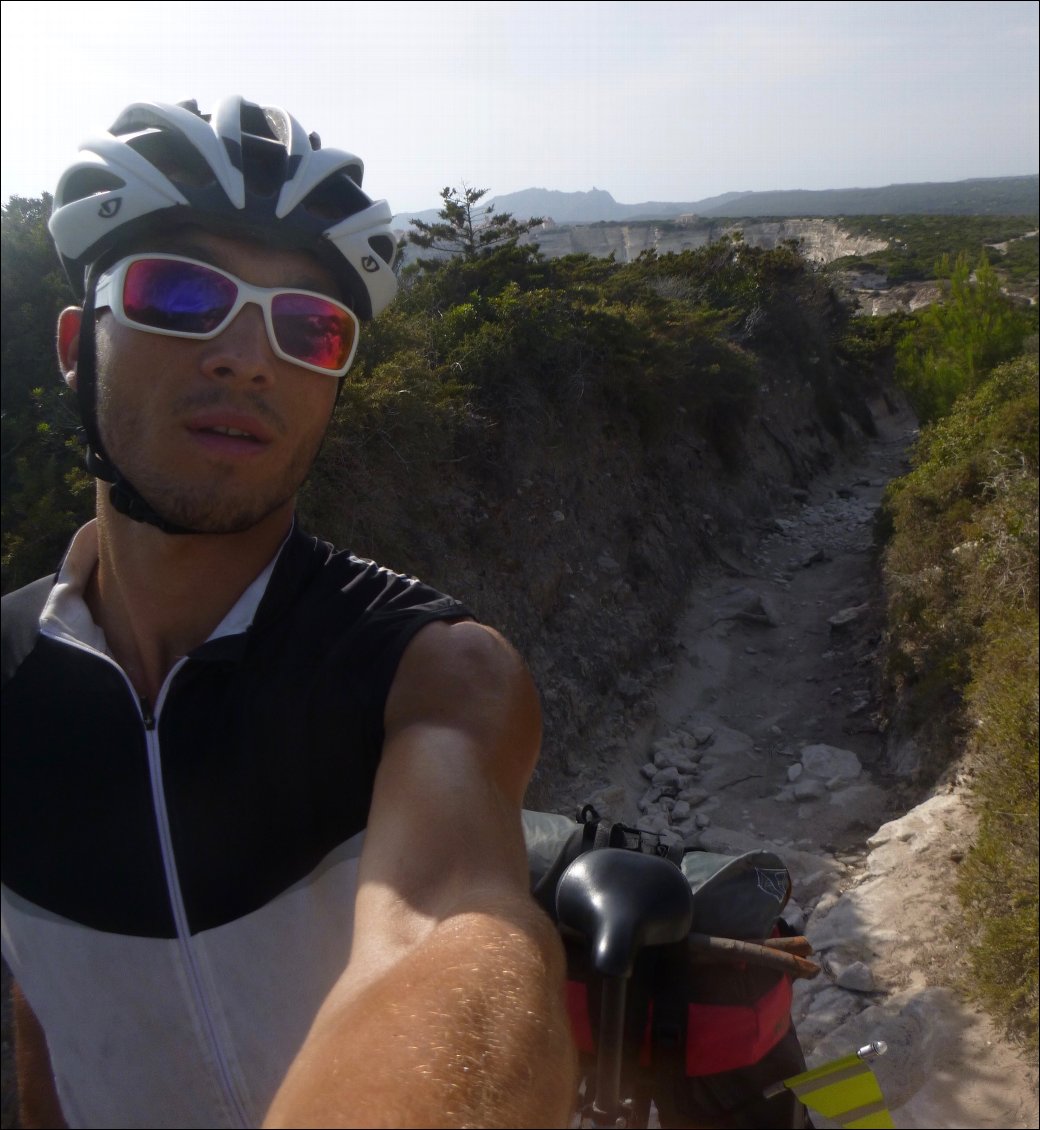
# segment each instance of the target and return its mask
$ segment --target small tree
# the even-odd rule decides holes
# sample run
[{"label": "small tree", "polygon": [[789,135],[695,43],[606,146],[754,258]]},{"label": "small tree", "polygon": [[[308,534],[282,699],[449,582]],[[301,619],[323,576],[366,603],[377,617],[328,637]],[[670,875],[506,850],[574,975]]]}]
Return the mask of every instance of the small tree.
[{"label": "small tree", "polygon": [[1024,337],[1030,328],[1029,315],[1016,309],[1002,293],[998,277],[987,257],[982,254],[973,273],[967,255],[962,252],[953,262],[944,254],[936,269],[947,290],[943,301],[923,310],[897,347],[897,377],[906,390],[922,423],[928,423],[948,413],[959,395],[975,391],[996,365],[1015,356],[1021,350]]},{"label": "small tree", "polygon": [[510,213],[495,214],[495,204],[477,206],[489,190],[473,188],[463,183],[461,188],[445,187],[440,194],[444,205],[439,212],[440,222],[430,223],[420,220],[413,220],[412,225],[416,230],[410,233],[410,241],[421,248],[441,252],[471,260],[504,246],[516,243],[521,236],[542,223],[541,216],[518,222]]},{"label": "small tree", "polygon": [[2,587],[5,592],[54,569],[71,534],[92,513],[93,481],[81,468],[82,454],[74,435],[78,420],[73,397],[62,381],[55,362],[54,329],[59,310],[75,301],[64,276],[46,225],[53,204],[50,195],[35,198],[12,197],[0,210],[0,371],[2,375],[0,434],[0,531],[2,535]]}]

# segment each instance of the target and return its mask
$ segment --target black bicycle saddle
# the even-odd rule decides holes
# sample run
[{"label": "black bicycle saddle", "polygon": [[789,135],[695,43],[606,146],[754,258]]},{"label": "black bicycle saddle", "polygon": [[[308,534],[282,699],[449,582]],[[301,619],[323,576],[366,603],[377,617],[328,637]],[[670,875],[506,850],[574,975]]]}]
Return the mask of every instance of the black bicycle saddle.
[{"label": "black bicycle saddle", "polygon": [[557,917],[562,924],[589,938],[596,970],[607,976],[630,977],[636,955],[642,947],[675,943],[685,938],[691,928],[693,909],[689,885],[682,871],[667,859],[618,848],[606,848],[585,853],[567,867],[556,889]]}]

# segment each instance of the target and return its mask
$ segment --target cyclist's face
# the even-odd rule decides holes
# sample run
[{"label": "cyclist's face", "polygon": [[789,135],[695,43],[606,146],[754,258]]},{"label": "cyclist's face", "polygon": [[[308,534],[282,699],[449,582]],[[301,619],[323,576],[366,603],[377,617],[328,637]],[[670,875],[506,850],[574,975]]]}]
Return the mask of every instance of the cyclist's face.
[{"label": "cyclist's face", "polygon": [[[164,337],[118,324],[103,310],[98,320],[98,418],[103,442],[112,460],[157,512],[171,522],[204,532],[227,533],[248,529],[268,518],[279,523],[291,514],[296,493],[317,454],[336,396],[337,380],[282,360],[272,352],[261,308],[248,304],[218,337],[205,341]],[[308,253],[275,249],[190,229],[143,250],[173,252],[211,263],[257,286],[308,289],[339,297],[332,275]]]}]

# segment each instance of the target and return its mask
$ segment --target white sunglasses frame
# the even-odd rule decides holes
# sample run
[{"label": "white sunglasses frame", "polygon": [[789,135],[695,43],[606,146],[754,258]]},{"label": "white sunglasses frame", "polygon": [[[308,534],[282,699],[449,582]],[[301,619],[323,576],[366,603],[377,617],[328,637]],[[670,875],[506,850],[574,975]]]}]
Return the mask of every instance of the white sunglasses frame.
[{"label": "white sunglasses frame", "polygon": [[[262,288],[248,283],[231,273],[206,262],[175,254],[159,253],[137,253],[118,261],[100,275],[95,289],[95,309],[108,308],[120,325],[143,332],[190,340],[211,340],[224,331],[247,304],[253,303],[260,307],[263,313],[269,344],[273,352],[281,359],[312,372],[339,379],[346,375],[354,360],[360,335],[360,321],[355,313],[341,302],[319,292],[289,287]],[[237,294],[232,308],[220,324],[212,330],[200,333],[153,326],[135,321],[126,314],[123,304],[124,282],[130,267],[137,262],[156,260],[172,261],[202,268],[230,281],[237,287]],[[353,339],[345,364],[334,370],[314,365],[287,353],[278,343],[273,322],[272,303],[276,295],[299,295],[321,299],[347,314],[354,327]]]}]

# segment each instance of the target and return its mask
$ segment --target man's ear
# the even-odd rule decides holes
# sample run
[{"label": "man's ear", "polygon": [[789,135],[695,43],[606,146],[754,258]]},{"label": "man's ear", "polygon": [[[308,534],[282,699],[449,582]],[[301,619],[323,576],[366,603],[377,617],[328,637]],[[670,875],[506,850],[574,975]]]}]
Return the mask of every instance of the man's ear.
[{"label": "man's ear", "polygon": [[60,368],[64,379],[70,388],[76,388],[80,328],[82,319],[82,307],[67,307],[60,312],[57,327],[57,351]]}]

